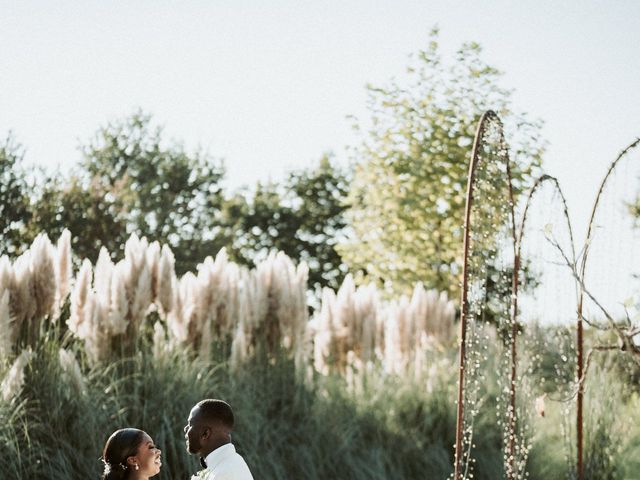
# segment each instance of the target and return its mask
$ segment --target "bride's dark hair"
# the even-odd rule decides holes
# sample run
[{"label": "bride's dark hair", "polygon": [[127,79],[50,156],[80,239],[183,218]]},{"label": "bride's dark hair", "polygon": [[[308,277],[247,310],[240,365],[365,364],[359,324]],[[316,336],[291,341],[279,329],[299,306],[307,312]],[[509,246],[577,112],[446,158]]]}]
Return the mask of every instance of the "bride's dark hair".
[{"label": "bride's dark hair", "polygon": [[118,430],[111,435],[107,441],[103,450],[102,459],[104,465],[103,480],[123,480],[127,478],[130,472],[131,467],[127,464],[127,458],[136,455],[145,433],[141,430],[133,428],[126,428]]}]

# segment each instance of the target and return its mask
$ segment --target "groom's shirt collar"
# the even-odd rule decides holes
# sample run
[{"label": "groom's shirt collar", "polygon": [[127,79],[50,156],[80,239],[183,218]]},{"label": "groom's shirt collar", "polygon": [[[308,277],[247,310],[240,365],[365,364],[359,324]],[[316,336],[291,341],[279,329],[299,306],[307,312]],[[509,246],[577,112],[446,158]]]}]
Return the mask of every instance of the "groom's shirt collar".
[{"label": "groom's shirt collar", "polygon": [[205,468],[213,470],[226,458],[236,453],[234,445],[230,443],[228,443],[216,449],[207,455],[202,463],[206,464]]}]

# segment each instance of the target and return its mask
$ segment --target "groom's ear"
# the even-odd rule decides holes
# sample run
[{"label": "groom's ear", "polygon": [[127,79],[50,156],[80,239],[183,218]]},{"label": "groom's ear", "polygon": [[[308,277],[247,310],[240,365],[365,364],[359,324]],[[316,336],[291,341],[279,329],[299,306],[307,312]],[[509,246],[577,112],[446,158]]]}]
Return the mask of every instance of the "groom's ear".
[{"label": "groom's ear", "polygon": [[201,438],[206,439],[207,439],[211,436],[212,432],[212,431],[211,427],[205,427],[202,432],[201,437]]}]

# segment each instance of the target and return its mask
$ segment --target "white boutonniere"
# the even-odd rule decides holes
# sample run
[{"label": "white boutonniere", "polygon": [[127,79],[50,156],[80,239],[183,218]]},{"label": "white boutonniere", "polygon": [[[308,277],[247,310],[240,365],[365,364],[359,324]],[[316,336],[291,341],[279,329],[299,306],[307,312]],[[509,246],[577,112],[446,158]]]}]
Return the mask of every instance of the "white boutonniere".
[{"label": "white boutonniere", "polygon": [[193,475],[192,474],[191,480],[204,480],[209,472],[209,468],[201,470],[200,471]]}]

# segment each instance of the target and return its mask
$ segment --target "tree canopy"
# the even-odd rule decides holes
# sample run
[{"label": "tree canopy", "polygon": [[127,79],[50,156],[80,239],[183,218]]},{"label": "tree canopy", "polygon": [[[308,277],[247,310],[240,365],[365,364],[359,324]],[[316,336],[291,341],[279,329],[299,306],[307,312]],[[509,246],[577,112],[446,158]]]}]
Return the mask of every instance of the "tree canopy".
[{"label": "tree canopy", "polygon": [[72,234],[75,251],[96,261],[101,245],[119,255],[126,239],[132,233],[170,245],[176,257],[176,269],[181,272],[191,269],[208,255],[213,255],[231,241],[222,216],[225,199],[220,184],[225,172],[222,164],[201,153],[188,154],[180,144],[165,142],[160,127],[153,127],[150,116],[138,112],[132,116],[100,128],[94,138],[82,148],[83,159],[76,170],[68,177],[59,176],[47,179],[34,209],[33,230],[42,230],[54,236],[67,227]]},{"label": "tree canopy", "polygon": [[383,86],[369,86],[369,118],[356,121],[361,140],[352,148],[355,171],[342,170],[327,154],[314,167],[292,172],[283,182],[258,184],[254,189],[231,194],[223,190],[224,166],[205,152],[188,153],[181,144],[167,141],[161,128],[153,126],[150,116],[141,112],[99,128],[95,136],[81,148],[83,159],[71,174],[50,176],[42,181],[39,189],[30,192],[20,166],[21,150],[10,140],[0,149],[2,212],[0,227],[3,251],[17,251],[42,230],[55,237],[66,227],[72,232],[74,252],[95,262],[102,245],[117,256],[131,232],[170,245],[176,257],[176,270],[182,274],[225,246],[233,259],[250,265],[274,248],[310,265],[310,285],[338,287],[348,270],[402,293],[421,280],[426,287],[457,292],[459,278],[466,182],[471,146],[480,115],[489,108],[499,113],[507,127],[507,137],[511,142],[512,173],[517,194],[540,165],[544,144],[539,135],[539,124],[511,110],[511,91],[500,86],[501,73],[482,60],[480,47],[473,43],[463,45],[451,60],[442,55],[435,30],[428,46],[412,58],[405,77]]},{"label": "tree canopy", "polygon": [[224,246],[233,259],[249,265],[264,258],[270,250],[281,250],[297,261],[306,261],[310,268],[309,277],[311,286],[339,286],[347,270],[335,248],[344,231],[346,222],[343,215],[348,187],[348,173],[334,165],[328,154],[311,167],[291,172],[282,182],[260,183],[251,191],[228,193],[222,187],[225,172],[222,164],[201,153],[190,154],[179,144],[166,141],[162,129],[154,126],[150,116],[139,112],[133,115],[99,128],[93,138],[81,147],[83,159],[70,174],[47,175],[39,180],[37,189],[27,189],[20,150],[13,141],[6,144],[0,152],[3,169],[1,192],[3,196],[3,249],[20,251],[28,246],[38,233],[44,232],[54,239],[66,228],[71,232],[74,252],[95,262],[102,246],[115,256],[120,256],[126,240],[132,233],[168,244],[174,252],[178,274],[192,270],[209,255],[215,255]]},{"label": "tree canopy", "polygon": [[22,245],[21,239],[25,225],[30,220],[30,204],[28,192],[29,188],[26,173],[21,163],[24,155],[22,148],[10,134],[0,146],[0,239],[0,255],[8,253],[12,254],[19,253]]},{"label": "tree canopy", "polygon": [[254,193],[245,201],[244,212],[240,217],[238,234],[233,249],[243,262],[248,263],[263,258],[269,250],[279,250],[298,261],[305,261],[309,266],[309,284],[316,287],[330,286],[338,289],[347,271],[335,247],[344,235],[346,220],[343,215],[347,195],[349,174],[334,164],[326,154],[312,167],[291,172],[286,180],[280,183],[258,184]]},{"label": "tree canopy", "polygon": [[539,136],[539,125],[510,110],[510,91],[499,86],[500,72],[482,61],[480,45],[474,43],[464,44],[456,53],[453,61],[445,61],[438,44],[438,33],[434,30],[428,47],[413,57],[404,84],[394,80],[384,87],[369,86],[369,122],[359,121],[355,124],[361,134],[361,141],[354,149],[356,164],[353,183],[347,201],[350,206],[346,214],[351,230],[350,238],[338,248],[349,268],[398,292],[405,292],[419,280],[428,287],[457,292],[459,280],[466,186],[471,147],[479,118],[488,108],[496,111],[509,127],[507,139],[515,139],[511,149],[512,169],[516,191],[521,190],[540,163],[544,145]]}]

